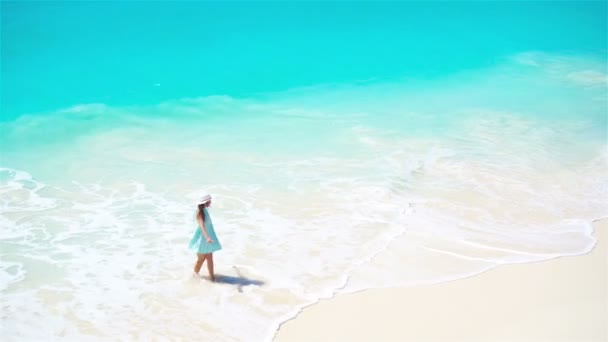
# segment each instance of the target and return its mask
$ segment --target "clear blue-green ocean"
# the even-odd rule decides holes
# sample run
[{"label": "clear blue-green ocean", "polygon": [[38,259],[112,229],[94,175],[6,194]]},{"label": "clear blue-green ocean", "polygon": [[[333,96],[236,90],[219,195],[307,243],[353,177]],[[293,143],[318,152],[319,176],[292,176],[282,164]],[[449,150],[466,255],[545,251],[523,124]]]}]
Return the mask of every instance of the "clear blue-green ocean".
[{"label": "clear blue-green ocean", "polygon": [[[523,263],[581,255],[594,249],[593,221],[608,217],[608,4],[604,1],[405,1],[382,2],[318,1],[223,2],[101,1],[1,1],[0,194],[0,332],[5,341],[54,340],[93,341],[138,340],[269,341],[283,322],[296,316],[302,308],[332,296],[374,288],[417,286],[464,279],[506,264]],[[187,244],[197,228],[195,220],[196,200],[207,192],[214,198],[209,211],[223,249],[214,254],[218,283],[192,274],[196,257]]]}]

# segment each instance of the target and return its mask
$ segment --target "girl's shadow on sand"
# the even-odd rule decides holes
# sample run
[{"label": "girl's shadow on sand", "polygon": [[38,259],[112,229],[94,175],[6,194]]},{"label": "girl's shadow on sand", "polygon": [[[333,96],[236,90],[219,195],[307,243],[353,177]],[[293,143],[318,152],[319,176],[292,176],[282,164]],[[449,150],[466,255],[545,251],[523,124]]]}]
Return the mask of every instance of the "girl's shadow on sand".
[{"label": "girl's shadow on sand", "polygon": [[[236,266],[234,266],[235,271],[238,276],[231,276],[219,274],[215,274],[215,283],[220,284],[225,284],[232,285],[236,286],[238,291],[242,293],[243,292],[242,288],[246,286],[262,286],[266,283],[259,280],[251,279],[244,277]],[[207,276],[203,276],[202,278],[207,280],[211,279]]]}]

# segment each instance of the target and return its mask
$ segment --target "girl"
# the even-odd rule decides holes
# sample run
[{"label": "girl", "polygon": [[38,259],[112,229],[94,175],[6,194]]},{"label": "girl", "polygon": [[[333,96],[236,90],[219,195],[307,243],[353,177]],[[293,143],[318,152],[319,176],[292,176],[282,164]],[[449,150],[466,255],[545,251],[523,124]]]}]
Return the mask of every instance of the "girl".
[{"label": "girl", "polygon": [[207,209],[211,204],[211,196],[207,193],[197,202],[198,208],[196,218],[198,225],[189,245],[190,250],[195,251],[198,258],[193,269],[197,277],[203,264],[207,259],[207,267],[211,281],[215,281],[213,257],[213,252],[221,249],[222,248],[218,240],[213,226],[212,221]]}]

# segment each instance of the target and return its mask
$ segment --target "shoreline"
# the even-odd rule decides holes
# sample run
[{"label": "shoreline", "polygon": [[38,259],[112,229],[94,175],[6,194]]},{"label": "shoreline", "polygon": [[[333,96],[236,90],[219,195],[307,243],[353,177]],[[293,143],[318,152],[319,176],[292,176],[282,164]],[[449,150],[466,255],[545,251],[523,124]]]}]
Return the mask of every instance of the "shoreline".
[{"label": "shoreline", "polygon": [[407,287],[372,289],[334,296],[306,306],[293,318],[282,322],[275,334],[273,341],[515,341],[608,341],[608,221],[608,217],[591,221],[596,244],[589,252],[576,256],[566,256],[530,263],[502,265],[474,276],[438,284]]}]

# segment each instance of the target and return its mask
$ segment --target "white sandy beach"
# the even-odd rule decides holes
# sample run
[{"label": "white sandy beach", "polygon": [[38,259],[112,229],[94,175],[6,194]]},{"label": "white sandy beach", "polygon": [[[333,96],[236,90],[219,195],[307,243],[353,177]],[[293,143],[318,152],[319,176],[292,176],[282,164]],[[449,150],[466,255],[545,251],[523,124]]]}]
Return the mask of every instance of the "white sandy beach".
[{"label": "white sandy beach", "polygon": [[582,256],[560,258],[537,263],[505,265],[471,278],[435,285],[404,288],[376,289],[353,294],[339,295],[306,308],[294,319],[283,324],[276,336],[275,341],[577,341],[608,341],[608,219],[594,222],[595,236],[598,241],[592,252]]}]

